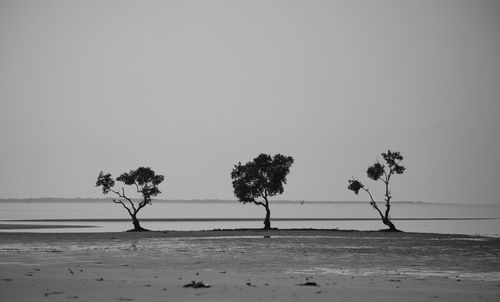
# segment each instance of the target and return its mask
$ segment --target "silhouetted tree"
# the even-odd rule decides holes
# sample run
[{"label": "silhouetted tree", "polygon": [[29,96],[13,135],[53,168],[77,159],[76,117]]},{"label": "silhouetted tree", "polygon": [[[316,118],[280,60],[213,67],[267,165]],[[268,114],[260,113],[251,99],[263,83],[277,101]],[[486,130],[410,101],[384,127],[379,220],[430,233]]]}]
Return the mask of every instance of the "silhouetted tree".
[{"label": "silhouetted tree", "polygon": [[371,193],[369,188],[365,187],[361,182],[354,178],[349,181],[348,189],[352,191],[357,195],[361,189],[366,192],[370,198],[370,204],[379,214],[384,224],[389,227],[389,231],[399,231],[397,229],[390,219],[391,200],[392,196],[389,187],[391,177],[396,174],[403,174],[405,167],[399,164],[403,159],[399,152],[392,152],[388,149],[388,153],[381,153],[387,166],[387,167],[379,162],[375,163],[367,169],[367,176],[371,179],[375,181],[381,180],[385,186],[385,206],[386,208],[384,213],[380,210]]},{"label": "silhouetted tree", "polygon": [[[290,173],[290,168],[294,161],[292,157],[277,154],[273,157],[266,154],[261,154],[250,162],[243,165],[240,163],[233,168],[231,175],[234,193],[240,202],[245,203],[253,203],[265,207],[266,211],[266,216],[264,222],[264,229],[271,229],[269,202],[268,198],[284,192],[283,184],[286,184],[286,176]],[[262,198],[264,201],[257,201],[258,198]]]},{"label": "silhouetted tree", "polygon": [[114,203],[121,204],[131,216],[134,228],[132,231],[148,231],[141,227],[137,215],[142,208],[151,203],[153,197],[161,193],[157,186],[164,180],[164,175],[156,175],[152,169],[148,167],[139,167],[138,169],[129,171],[131,172],[121,174],[116,180],[122,182],[126,185],[134,186],[137,193],[142,194],[142,200],[135,202],[130,198],[126,196],[124,187],[119,190],[114,190],[115,182],[110,173],[105,174],[101,171],[98,176],[96,184],[96,187],[102,187],[103,194],[107,194],[111,192],[117,195],[118,199],[112,199]]}]

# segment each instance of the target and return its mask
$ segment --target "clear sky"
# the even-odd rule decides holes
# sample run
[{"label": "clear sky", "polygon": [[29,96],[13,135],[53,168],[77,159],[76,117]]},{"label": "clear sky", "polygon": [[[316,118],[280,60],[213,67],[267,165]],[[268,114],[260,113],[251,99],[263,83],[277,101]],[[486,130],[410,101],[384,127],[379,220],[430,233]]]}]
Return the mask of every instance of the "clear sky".
[{"label": "clear sky", "polygon": [[500,203],[500,1],[419,0],[336,1],[107,1],[0,0],[0,198],[49,197],[101,197],[101,192],[93,186],[100,170],[115,174],[148,165],[166,177],[160,198],[212,198],[233,199],[230,174],[234,164],[251,160],[260,153],[292,155],[295,160],[282,199],[303,200],[360,200],[347,189],[347,180],[353,176],[365,180],[365,170],[388,149],[402,151],[407,172],[393,180],[394,199],[436,202]]}]

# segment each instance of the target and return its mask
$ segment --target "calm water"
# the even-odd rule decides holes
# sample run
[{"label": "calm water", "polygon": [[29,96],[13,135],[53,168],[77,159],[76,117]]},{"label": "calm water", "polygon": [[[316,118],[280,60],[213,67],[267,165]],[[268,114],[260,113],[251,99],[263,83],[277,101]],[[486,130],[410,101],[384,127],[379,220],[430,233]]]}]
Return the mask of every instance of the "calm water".
[{"label": "calm water", "polygon": [[[108,201],[78,201],[73,200],[52,202],[0,201],[0,224],[84,225],[97,227],[87,228],[30,229],[22,231],[37,232],[99,232],[122,231],[132,227],[127,212],[121,206]],[[139,214],[143,227],[153,230],[200,230],[220,228],[259,228],[263,226],[262,220],[265,214],[264,208],[250,204],[243,205],[237,202],[154,202],[152,206],[145,207]],[[391,213],[392,219],[420,219],[418,220],[394,220],[396,226],[404,231],[482,235],[500,237],[500,205],[467,205],[416,203],[402,203],[394,202]],[[347,203],[284,203],[276,202],[271,204],[271,212],[272,226],[280,228],[330,228],[364,230],[376,230],[384,228],[375,210],[366,203],[351,202]],[[32,221],[14,222],[6,220],[57,220],[66,219],[68,221]],[[168,219],[187,219],[192,219],[192,221],[168,221]],[[293,221],[280,221],[279,218],[293,218],[298,219]],[[217,221],[217,219],[244,219],[236,221]],[[304,219],[330,219],[332,220],[308,221]],[[195,219],[216,219],[212,221],[199,221]],[[163,221],[148,221],[148,219],[166,219]],[[90,219],[101,219],[98,221],[87,221]],[[1,231],[20,231],[18,230],[0,230]],[[116,221],[116,219],[125,219],[125,221]]]}]

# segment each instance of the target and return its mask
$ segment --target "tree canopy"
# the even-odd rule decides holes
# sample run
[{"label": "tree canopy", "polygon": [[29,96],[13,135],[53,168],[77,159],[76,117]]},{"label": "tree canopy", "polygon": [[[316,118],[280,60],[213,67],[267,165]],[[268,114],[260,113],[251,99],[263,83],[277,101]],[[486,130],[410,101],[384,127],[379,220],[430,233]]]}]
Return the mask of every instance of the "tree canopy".
[{"label": "tree canopy", "polygon": [[[270,215],[269,202],[268,198],[284,192],[283,186],[288,182],[286,178],[290,171],[290,168],[294,161],[292,157],[277,154],[273,157],[266,154],[261,154],[246,164],[238,163],[231,172],[232,183],[235,195],[241,203],[255,203],[253,204],[264,206],[266,210],[266,217],[264,221],[264,229],[270,229]],[[256,200],[261,197],[264,200]]]},{"label": "tree canopy", "polygon": [[124,187],[119,190],[114,189],[115,181],[109,173],[100,172],[97,179],[96,187],[101,187],[103,194],[107,195],[110,191],[119,197],[113,200],[114,203],[120,204],[125,208],[133,220],[134,228],[137,231],[144,230],[140,225],[136,215],[142,208],[151,203],[153,197],[161,193],[158,187],[159,184],[163,182],[165,177],[162,175],[157,175],[150,167],[139,167],[138,169],[123,173],[115,179],[115,180],[130,186],[134,186],[136,192],[142,195],[142,199],[136,204],[130,197],[126,196]]},{"label": "tree canopy", "polygon": [[294,161],[292,157],[277,154],[273,157],[266,154],[261,154],[246,164],[239,163],[235,166],[231,174],[234,193],[238,200],[244,203],[251,202],[256,202],[257,198],[261,197],[265,199],[268,197],[284,193],[283,185],[287,182],[286,178],[290,171],[290,168]]}]

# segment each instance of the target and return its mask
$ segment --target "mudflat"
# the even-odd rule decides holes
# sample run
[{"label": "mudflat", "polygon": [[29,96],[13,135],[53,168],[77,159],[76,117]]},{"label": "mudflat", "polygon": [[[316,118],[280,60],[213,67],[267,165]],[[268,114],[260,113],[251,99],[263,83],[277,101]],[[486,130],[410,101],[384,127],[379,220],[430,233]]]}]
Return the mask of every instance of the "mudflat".
[{"label": "mudflat", "polygon": [[496,301],[500,300],[500,238],[434,234],[369,232],[324,230],[216,230],[212,231],[180,231],[121,233],[0,233],[0,301],[288,301]]}]

